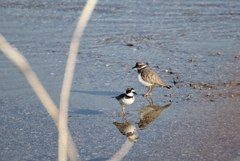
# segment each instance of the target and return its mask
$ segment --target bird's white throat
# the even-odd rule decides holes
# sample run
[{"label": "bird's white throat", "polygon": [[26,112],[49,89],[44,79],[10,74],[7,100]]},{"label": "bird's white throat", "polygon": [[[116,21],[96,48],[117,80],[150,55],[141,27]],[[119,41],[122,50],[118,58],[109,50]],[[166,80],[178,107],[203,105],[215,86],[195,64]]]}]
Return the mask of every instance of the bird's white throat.
[{"label": "bird's white throat", "polygon": [[131,97],[134,96],[134,93],[130,92],[131,93],[127,93],[126,95]]}]

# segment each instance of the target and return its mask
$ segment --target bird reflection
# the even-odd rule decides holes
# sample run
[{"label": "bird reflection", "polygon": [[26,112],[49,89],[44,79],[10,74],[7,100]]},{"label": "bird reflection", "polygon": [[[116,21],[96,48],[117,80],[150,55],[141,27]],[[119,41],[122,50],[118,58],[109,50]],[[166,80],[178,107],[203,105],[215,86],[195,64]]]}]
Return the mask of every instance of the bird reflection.
[{"label": "bird reflection", "polygon": [[139,111],[140,121],[137,123],[139,128],[141,129],[145,129],[148,125],[150,123],[156,119],[164,109],[169,108],[167,107],[171,106],[171,103],[168,104],[163,106],[158,106],[154,105],[152,100],[151,98],[151,103],[149,102],[150,104],[141,108]]},{"label": "bird reflection", "polygon": [[153,100],[151,96],[150,99],[147,97],[145,97],[147,101],[148,101],[150,105],[153,105]]},{"label": "bird reflection", "polygon": [[123,121],[122,123],[118,122],[113,122],[113,123],[118,129],[122,134],[127,136],[129,141],[134,143],[137,142],[138,137],[137,136],[137,131],[135,126],[126,121],[126,120],[123,116]]}]

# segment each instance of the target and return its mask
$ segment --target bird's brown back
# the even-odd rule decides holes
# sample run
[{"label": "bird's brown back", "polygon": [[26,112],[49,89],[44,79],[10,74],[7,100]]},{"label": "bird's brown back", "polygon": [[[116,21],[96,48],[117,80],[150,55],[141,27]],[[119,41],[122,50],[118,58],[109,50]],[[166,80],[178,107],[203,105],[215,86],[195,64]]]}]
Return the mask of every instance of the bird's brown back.
[{"label": "bird's brown back", "polygon": [[167,86],[169,86],[163,82],[154,71],[148,68],[145,68],[140,71],[141,73],[142,79],[145,81],[155,85],[164,86],[164,87]]}]

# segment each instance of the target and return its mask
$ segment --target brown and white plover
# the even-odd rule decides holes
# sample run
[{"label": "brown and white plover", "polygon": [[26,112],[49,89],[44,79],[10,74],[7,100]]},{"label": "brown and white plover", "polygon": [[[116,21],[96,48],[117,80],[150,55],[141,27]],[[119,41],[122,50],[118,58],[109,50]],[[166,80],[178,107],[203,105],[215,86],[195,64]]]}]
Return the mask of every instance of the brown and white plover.
[{"label": "brown and white plover", "polygon": [[133,67],[134,68],[132,69],[137,68],[138,72],[138,78],[139,82],[145,86],[149,87],[148,88],[148,90],[144,95],[144,97],[147,97],[148,95],[149,90],[150,92],[150,96],[152,96],[152,92],[153,86],[156,86],[165,87],[169,89],[173,86],[169,85],[168,85],[163,82],[153,70],[149,69],[145,63],[141,62],[137,62],[135,66]]}]

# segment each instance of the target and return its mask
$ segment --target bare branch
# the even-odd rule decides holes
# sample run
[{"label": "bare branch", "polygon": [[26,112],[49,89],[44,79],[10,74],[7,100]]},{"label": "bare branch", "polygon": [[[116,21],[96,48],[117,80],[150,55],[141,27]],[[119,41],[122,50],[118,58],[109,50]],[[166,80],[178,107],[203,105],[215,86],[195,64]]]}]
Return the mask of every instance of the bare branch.
[{"label": "bare branch", "polygon": [[[36,94],[51,117],[54,121],[57,127],[59,128],[58,124],[59,118],[59,112],[56,106],[46,91],[36,75],[31,68],[28,63],[28,62],[22,54],[16,49],[12,47],[11,46],[1,34],[0,35],[0,48],[7,58],[11,60],[20,70],[24,75]],[[70,159],[74,161],[79,160],[79,156],[71,136],[67,130],[68,136],[68,146],[69,144],[68,153]]]},{"label": "bare branch", "polygon": [[59,117],[59,141],[58,139],[59,147],[58,155],[59,157],[59,161],[66,161],[67,159],[67,152],[68,146],[67,148],[68,135],[67,130],[68,132],[68,106],[70,91],[71,88],[74,71],[76,58],[80,40],[81,37],[93,10],[97,2],[97,0],[88,0],[86,4],[78,21],[77,26],[73,35],[72,40],[70,45],[69,54],[66,67],[61,94],[60,101],[60,109],[59,113],[62,117]]}]

